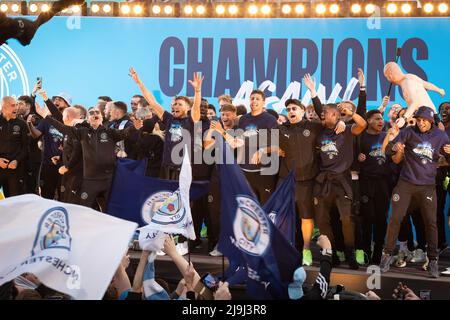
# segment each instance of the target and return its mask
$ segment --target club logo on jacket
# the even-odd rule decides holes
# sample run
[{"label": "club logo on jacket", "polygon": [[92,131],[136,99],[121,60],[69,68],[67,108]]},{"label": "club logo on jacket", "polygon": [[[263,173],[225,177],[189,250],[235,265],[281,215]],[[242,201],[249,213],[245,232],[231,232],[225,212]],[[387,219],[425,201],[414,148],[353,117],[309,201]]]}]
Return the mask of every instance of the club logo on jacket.
[{"label": "club logo on jacket", "polygon": [[141,210],[141,214],[143,221],[150,223],[152,222],[158,224],[164,225],[171,224],[175,224],[183,220],[185,216],[186,212],[181,200],[180,190],[179,189],[174,192],[168,191],[161,191],[153,194],[147,198],[143,205]]},{"label": "club logo on jacket", "polygon": [[106,132],[104,132],[100,134],[100,141],[101,143],[105,143],[108,142],[108,136]]},{"label": "club logo on jacket", "polygon": [[309,137],[311,133],[310,130],[306,129],[303,131],[303,135],[306,137]]},{"label": "club logo on jacket", "polygon": [[321,148],[321,152],[325,153],[328,157],[330,160],[337,156],[338,156],[339,152],[334,141],[328,140],[324,140],[320,143],[322,144]]},{"label": "club logo on jacket", "polygon": [[31,253],[32,256],[37,254],[45,250],[54,249],[70,251],[71,249],[71,237],[69,231],[69,223],[68,214],[65,208],[61,207],[55,207],[47,210],[41,218],[38,225],[38,231],[36,235]]},{"label": "club logo on jacket", "polygon": [[429,142],[425,142],[417,145],[413,150],[416,156],[420,158],[423,165],[424,164],[431,163],[433,160],[434,149],[433,149],[431,144]]},{"label": "club logo on jacket", "polygon": [[237,196],[236,199],[238,205],[237,207],[236,216],[233,225],[234,236],[235,236],[237,245],[241,250],[248,254],[256,256],[263,255],[266,250],[269,246],[270,236],[270,227],[268,218],[264,212],[254,200],[245,196]]}]

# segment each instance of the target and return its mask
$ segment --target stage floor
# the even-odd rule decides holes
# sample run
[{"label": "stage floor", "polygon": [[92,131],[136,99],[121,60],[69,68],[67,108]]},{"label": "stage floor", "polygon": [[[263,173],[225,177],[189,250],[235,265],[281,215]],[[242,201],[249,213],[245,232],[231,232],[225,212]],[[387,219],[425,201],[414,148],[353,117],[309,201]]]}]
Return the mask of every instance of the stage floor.
[{"label": "stage floor", "polygon": [[[440,278],[436,279],[429,278],[427,272],[421,269],[422,264],[409,264],[404,268],[397,268],[393,265],[388,273],[381,275],[381,281],[378,289],[372,289],[383,299],[392,299],[391,295],[398,282],[406,284],[419,295],[419,290],[431,290],[431,299],[450,300],[450,277],[441,276]],[[349,270],[345,262],[338,267],[333,268],[331,279],[331,285],[334,286],[339,284],[343,285],[349,291],[355,291],[364,293],[369,291],[367,283],[369,278],[372,274],[366,267],[362,267],[358,270]],[[191,260],[199,274],[202,275],[208,272],[218,276],[222,275],[223,261],[226,269],[228,266],[228,261],[219,257],[212,257],[208,255],[205,249],[200,248],[193,251],[190,256]],[[182,276],[170,258],[166,256],[158,256],[155,263],[156,276],[165,280],[174,288]],[[310,267],[305,267],[307,274],[307,283],[312,285],[319,271],[319,250],[313,248],[314,265]],[[245,293],[245,285],[240,285],[231,287],[232,299],[248,299]],[[439,263],[441,272],[450,266],[450,248],[441,254]],[[134,270],[137,265],[140,255],[140,251],[129,250],[130,260],[132,261],[130,270]],[[369,285],[374,284],[373,277],[369,281]],[[203,242],[202,247],[206,247],[206,242]],[[133,272],[129,272],[131,277]],[[188,259],[187,254],[184,258]]]}]

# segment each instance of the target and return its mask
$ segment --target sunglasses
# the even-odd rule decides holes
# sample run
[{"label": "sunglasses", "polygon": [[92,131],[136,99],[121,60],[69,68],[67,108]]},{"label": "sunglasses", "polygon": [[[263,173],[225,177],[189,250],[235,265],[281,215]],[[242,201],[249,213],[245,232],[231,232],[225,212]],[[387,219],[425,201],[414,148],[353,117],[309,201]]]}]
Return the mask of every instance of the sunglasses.
[{"label": "sunglasses", "polygon": [[89,111],[89,115],[99,115],[100,113],[100,111]]},{"label": "sunglasses", "polygon": [[289,112],[292,111],[296,111],[297,109],[297,107],[291,107],[289,108],[289,107],[285,109]]}]

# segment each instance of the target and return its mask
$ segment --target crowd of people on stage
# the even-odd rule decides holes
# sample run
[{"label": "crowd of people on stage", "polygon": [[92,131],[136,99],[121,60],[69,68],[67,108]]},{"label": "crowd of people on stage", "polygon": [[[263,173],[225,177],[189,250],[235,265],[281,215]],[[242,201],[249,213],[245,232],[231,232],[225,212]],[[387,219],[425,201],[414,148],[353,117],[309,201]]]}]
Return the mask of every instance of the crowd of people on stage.
[{"label": "crowd of people on stage", "polygon": [[[428,106],[420,106],[402,128],[397,125],[407,110],[397,103],[390,104],[389,96],[384,98],[381,106],[367,110],[364,72],[358,69],[359,93],[357,106],[351,101],[324,104],[318,97],[316,80],[307,73],[304,77],[304,84],[311,94],[312,104],[307,106],[297,99],[287,99],[283,115],[265,107],[265,93],[255,89],[250,96],[250,110],[242,105],[235,106],[229,95],[219,96],[219,106],[210,105],[201,95],[202,77],[196,73],[189,82],[195,93],[194,97],[174,96],[169,112],[162,107],[132,67],[129,75],[141,92],[130,99],[131,113],[127,104],[102,95],[93,107],[86,108],[73,102],[66,92],[50,98],[40,82],[36,83],[31,96],[3,97],[1,101],[0,130],[0,184],[6,197],[29,193],[38,194],[45,198],[83,205],[107,213],[107,202],[118,158],[147,159],[146,176],[175,180],[179,178],[181,163],[174,157],[181,144],[189,144],[193,181],[210,181],[210,193],[192,203],[192,213],[197,240],[188,242],[191,249],[200,247],[202,225],[207,227],[208,250],[212,256],[220,256],[217,246],[220,232],[220,181],[217,165],[204,162],[205,151],[216,148],[219,140],[227,142],[260,204],[264,204],[293,169],[296,177],[296,247],[302,255],[303,265],[312,266],[311,242],[317,232],[327,237],[330,243],[330,264],[336,266],[345,261],[352,270],[370,264],[379,264],[382,272],[387,272],[392,264],[401,269],[409,263],[421,263],[432,277],[439,277],[439,254],[447,247],[445,231],[447,221],[445,212],[450,158],[450,102],[441,103],[437,114]],[[140,288],[148,266],[145,262],[150,253],[142,252],[142,264],[132,288]],[[120,268],[114,280],[119,283],[115,289],[121,294],[132,287]],[[177,264],[184,277],[183,288],[198,275],[183,262]],[[221,285],[217,295],[229,296],[228,287]],[[276,157],[276,171],[267,160]],[[42,97],[45,107],[35,100]],[[397,239],[400,245],[397,253]]]}]

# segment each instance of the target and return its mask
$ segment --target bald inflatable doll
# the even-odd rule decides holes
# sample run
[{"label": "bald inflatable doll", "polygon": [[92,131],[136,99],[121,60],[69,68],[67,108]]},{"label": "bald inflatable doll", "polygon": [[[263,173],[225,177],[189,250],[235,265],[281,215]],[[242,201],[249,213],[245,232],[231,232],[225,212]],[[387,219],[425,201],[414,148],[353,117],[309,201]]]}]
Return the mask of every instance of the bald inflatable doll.
[{"label": "bald inflatable doll", "polygon": [[397,123],[401,128],[405,124],[405,120],[411,117],[420,106],[426,106],[432,109],[436,114],[436,109],[426,90],[434,91],[443,96],[445,95],[445,91],[439,88],[433,84],[424,80],[413,74],[404,74],[396,62],[390,62],[385,65],[384,74],[388,81],[400,87],[404,98],[408,106],[407,112],[405,113],[403,117],[398,119]]}]

